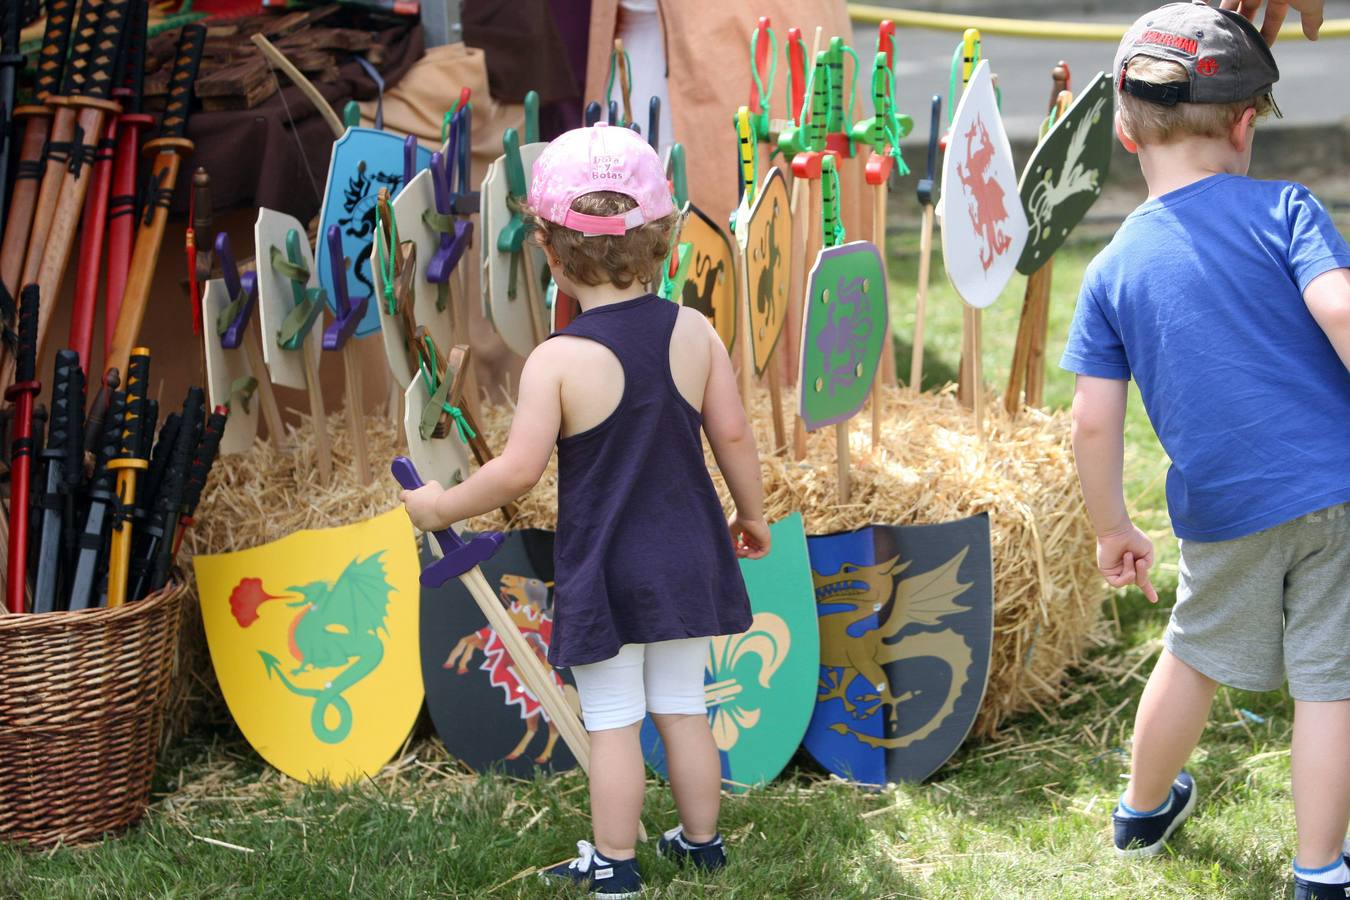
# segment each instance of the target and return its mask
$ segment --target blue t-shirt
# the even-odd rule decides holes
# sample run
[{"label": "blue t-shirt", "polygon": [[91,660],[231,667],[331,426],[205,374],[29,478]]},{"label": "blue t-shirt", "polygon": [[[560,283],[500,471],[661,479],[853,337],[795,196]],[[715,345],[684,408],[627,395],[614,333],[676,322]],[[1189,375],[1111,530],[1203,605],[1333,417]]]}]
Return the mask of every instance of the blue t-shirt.
[{"label": "blue t-shirt", "polygon": [[1145,203],[1128,216],[1111,242],[1088,266],[1061,366],[1081,375],[1136,381],[1153,427],[1172,462],[1167,479],[1167,498],[1174,531],[1182,540],[1217,541],[1237,538],[1350,499],[1350,374],[1305,305],[1301,292],[1318,275],[1350,264],[1350,249],[1316,198],[1302,185],[1217,174]]}]

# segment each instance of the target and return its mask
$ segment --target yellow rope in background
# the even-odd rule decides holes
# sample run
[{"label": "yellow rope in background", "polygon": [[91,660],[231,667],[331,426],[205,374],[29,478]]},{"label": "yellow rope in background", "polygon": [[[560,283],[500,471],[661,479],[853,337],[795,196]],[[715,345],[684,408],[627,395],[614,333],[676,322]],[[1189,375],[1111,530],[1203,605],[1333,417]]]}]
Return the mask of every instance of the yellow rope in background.
[{"label": "yellow rope in background", "polygon": [[[1097,24],[988,17],[897,9],[857,3],[848,3],[850,17],[855,22],[875,24],[887,19],[902,27],[961,32],[968,28],[977,28],[981,34],[1043,39],[1120,41],[1129,25],[1103,23]],[[1350,37],[1350,19],[1326,20],[1319,33],[1322,38]],[[1302,38],[1302,31],[1295,12],[1286,21],[1281,31],[1281,38]]]}]

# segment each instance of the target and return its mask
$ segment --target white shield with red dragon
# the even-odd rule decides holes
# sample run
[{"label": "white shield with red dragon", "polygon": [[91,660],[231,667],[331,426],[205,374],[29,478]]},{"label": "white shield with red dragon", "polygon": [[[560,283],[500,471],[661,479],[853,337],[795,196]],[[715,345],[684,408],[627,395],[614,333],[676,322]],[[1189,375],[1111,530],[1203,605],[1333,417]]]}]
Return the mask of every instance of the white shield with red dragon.
[{"label": "white shield with red dragon", "polygon": [[[575,767],[575,760],[536,697],[525,685],[505,646],[457,579],[439,588],[423,588],[421,664],[432,721],[448,751],[475,770],[496,769],[512,775],[529,777],[539,768],[557,772]],[[552,632],[552,532],[530,530],[509,532],[499,551],[480,567],[528,643],[545,663]],[[553,677],[575,709],[579,709],[575,688],[563,671],[553,670]],[[433,559],[424,547],[423,564]]]},{"label": "white shield with red dragon", "polygon": [[988,60],[979,62],[957,106],[944,159],[941,189],[942,245],[945,268],[957,292],[970,305],[981,309],[993,303],[1012,275],[1028,238],[1028,222],[1018,194],[1018,177],[992,83]]}]

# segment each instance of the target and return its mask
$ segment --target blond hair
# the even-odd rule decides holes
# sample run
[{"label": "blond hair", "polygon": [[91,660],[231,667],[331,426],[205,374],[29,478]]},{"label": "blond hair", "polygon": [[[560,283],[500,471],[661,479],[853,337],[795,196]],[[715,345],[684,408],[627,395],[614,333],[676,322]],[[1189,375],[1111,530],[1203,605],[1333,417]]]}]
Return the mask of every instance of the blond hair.
[{"label": "blond hair", "polygon": [[[1165,144],[1189,135],[1216,138],[1225,136],[1247,109],[1255,109],[1258,121],[1272,111],[1272,102],[1268,92],[1246,100],[1228,103],[1208,103],[1180,102],[1170,106],[1145,100],[1122,91],[1118,94],[1121,125],[1126,135],[1138,145]],[[1165,84],[1188,81],[1187,72],[1178,62],[1140,55],[1130,60],[1126,68],[1127,78],[1153,84]]]},{"label": "blond hair", "polygon": [[[670,251],[671,237],[680,217],[677,212],[617,235],[585,236],[580,232],[550,222],[536,215],[529,217],[536,230],[535,239],[559,260],[568,279],[576,283],[591,286],[609,283],[625,289],[635,282],[650,285],[659,279],[660,267]],[[606,217],[624,214],[636,206],[636,202],[626,195],[609,191],[596,191],[578,197],[571,205],[572,210],[589,215]]]}]

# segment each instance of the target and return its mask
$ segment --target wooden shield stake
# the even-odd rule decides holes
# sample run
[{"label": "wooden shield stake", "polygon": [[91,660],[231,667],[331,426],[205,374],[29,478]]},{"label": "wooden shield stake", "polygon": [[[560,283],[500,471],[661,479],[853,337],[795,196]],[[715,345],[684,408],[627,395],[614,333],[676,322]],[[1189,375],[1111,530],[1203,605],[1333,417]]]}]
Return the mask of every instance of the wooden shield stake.
[{"label": "wooden shield stake", "polygon": [[1026,405],[1039,406],[1043,400],[1044,356],[1053,255],[1097,199],[1108,171],[1113,140],[1112,85],[1107,74],[1099,71],[1076,101],[1069,89],[1069,67],[1061,62],[1052,73],[1054,92],[1043,136],[1022,174],[1018,190],[1029,221],[1029,239],[1018,263],[1018,271],[1029,276],[1005,401],[1005,409],[1012,415],[1021,410],[1023,383]]}]

